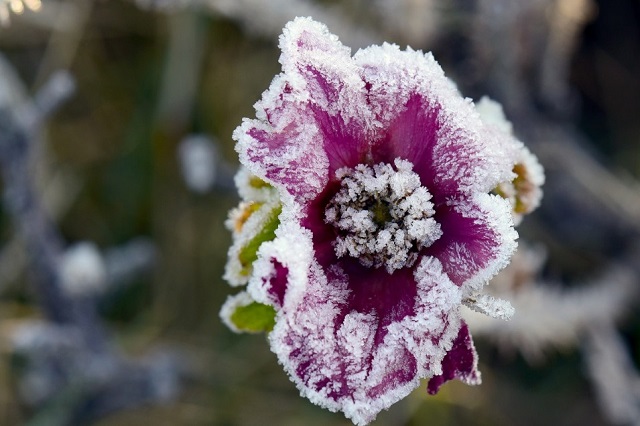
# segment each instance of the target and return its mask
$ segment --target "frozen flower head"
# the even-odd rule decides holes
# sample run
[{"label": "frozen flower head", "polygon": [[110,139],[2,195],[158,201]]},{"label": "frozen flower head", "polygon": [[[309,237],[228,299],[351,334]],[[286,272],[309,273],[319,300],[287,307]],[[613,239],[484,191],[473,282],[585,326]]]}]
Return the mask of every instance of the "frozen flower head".
[{"label": "frozen flower head", "polygon": [[535,210],[539,205],[542,198],[542,192],[541,188],[545,179],[544,172],[536,157],[519,141],[514,139],[511,124],[506,118],[500,104],[484,96],[475,107],[486,125],[498,138],[502,138],[510,157],[514,159],[512,170],[515,176],[512,180],[502,182],[494,189],[495,193],[509,200],[512,206],[512,212],[515,224],[519,224],[524,216]]},{"label": "frozen flower head", "polygon": [[353,56],[324,25],[307,18],[297,18],[286,26],[280,39],[282,71],[256,105],[256,119],[246,119],[234,134],[243,169],[237,179],[243,201],[231,214],[227,224],[235,236],[225,277],[233,286],[247,285],[246,290],[229,298],[220,315],[234,331],[267,331],[271,348],[304,397],[333,411],[341,411],[356,424],[365,424],[420,385],[420,379],[429,379],[427,390],[434,394],[444,382],[456,378],[470,384],[480,383],[476,353],[467,327],[458,313],[462,304],[493,316],[508,317],[513,312],[508,302],[496,300],[479,292],[489,279],[506,266],[516,246],[510,201],[492,192],[498,185],[515,180],[516,139],[483,123],[472,102],[463,98],[430,54],[386,44],[362,49]]}]

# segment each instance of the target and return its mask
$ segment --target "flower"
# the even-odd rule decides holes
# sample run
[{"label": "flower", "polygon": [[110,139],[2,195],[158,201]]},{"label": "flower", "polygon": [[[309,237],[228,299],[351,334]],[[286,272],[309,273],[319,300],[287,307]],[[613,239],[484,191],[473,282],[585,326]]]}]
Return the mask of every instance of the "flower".
[{"label": "flower", "polygon": [[508,303],[480,293],[487,281],[506,266],[517,245],[510,200],[491,192],[502,183],[515,181],[517,142],[510,133],[482,121],[472,102],[463,98],[431,55],[387,44],[362,49],[353,56],[324,25],[305,17],[288,22],[280,39],[282,71],[256,104],[256,119],[245,119],[233,134],[243,167],[236,180],[243,200],[226,224],[235,235],[225,276],[233,286],[247,285],[246,290],[227,299],[220,316],[235,331],[267,331],[271,348],[304,397],[332,411],[341,411],[356,424],[365,424],[420,385],[420,379],[429,378],[428,391],[434,394],[444,382],[456,378],[472,385],[480,382],[475,349],[468,328],[459,315],[462,304],[493,316],[508,317],[514,312]]},{"label": "flower", "polygon": [[516,226],[520,223],[525,215],[530,213],[538,207],[542,198],[542,192],[541,187],[544,183],[545,179],[544,171],[537,159],[521,142],[513,138],[512,125],[506,118],[500,104],[484,96],[476,105],[476,109],[485,125],[496,134],[496,137],[504,139],[503,143],[510,152],[510,156],[516,160],[512,169],[515,175],[514,180],[501,182],[494,190],[495,193],[509,200],[512,206],[512,213]]}]

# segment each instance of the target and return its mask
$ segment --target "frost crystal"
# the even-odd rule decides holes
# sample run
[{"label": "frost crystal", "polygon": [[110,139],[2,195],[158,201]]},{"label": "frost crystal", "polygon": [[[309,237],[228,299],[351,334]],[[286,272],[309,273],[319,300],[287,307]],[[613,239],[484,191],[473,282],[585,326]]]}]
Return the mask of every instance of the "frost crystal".
[{"label": "frost crystal", "polygon": [[256,104],[256,119],[245,119],[233,134],[243,169],[236,180],[243,201],[226,222],[234,237],[225,278],[233,285],[247,285],[246,291],[229,298],[220,315],[234,331],[268,330],[271,348],[304,397],[332,411],[341,411],[356,424],[364,425],[420,385],[420,379],[430,379],[427,390],[433,394],[449,379],[478,385],[477,356],[469,331],[460,314],[462,303],[493,316],[508,317],[512,312],[507,302],[484,297],[482,287],[507,264],[516,247],[512,203],[495,189],[519,177],[514,169],[521,157],[522,144],[512,137],[510,130],[482,120],[474,105],[462,97],[431,55],[387,44],[362,49],[353,56],[325,26],[308,18],[298,18],[287,24],[280,39],[282,71]]}]

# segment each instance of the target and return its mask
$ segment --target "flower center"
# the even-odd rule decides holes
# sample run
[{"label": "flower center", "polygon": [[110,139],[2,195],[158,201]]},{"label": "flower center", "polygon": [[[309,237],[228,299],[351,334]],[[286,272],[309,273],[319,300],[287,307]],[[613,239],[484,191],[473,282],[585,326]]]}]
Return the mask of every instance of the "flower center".
[{"label": "flower center", "polygon": [[440,226],[433,217],[434,213],[431,195],[427,189],[421,185],[419,176],[412,169],[413,165],[408,161],[397,158],[394,162],[395,168],[391,164],[382,163],[372,166],[361,164],[352,169],[344,168],[337,171],[336,175],[341,181],[341,188],[328,204],[325,213],[325,221],[335,227],[339,234],[333,244],[337,257],[348,255],[358,259],[363,266],[379,268],[383,265],[389,274],[400,268],[412,266],[418,256],[419,251],[433,244],[442,234]]}]

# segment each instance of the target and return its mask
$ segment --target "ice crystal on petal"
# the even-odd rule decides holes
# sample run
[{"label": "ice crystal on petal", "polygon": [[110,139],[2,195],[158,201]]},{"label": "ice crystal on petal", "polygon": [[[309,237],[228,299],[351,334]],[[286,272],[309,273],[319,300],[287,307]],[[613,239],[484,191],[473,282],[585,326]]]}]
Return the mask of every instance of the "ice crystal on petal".
[{"label": "ice crystal on petal", "polygon": [[495,298],[487,294],[473,294],[462,301],[466,306],[475,311],[486,315],[493,318],[497,318],[505,320],[511,319],[515,311],[510,302],[502,299]]},{"label": "ice crystal on petal", "polygon": [[[247,172],[240,172],[237,182],[245,204],[232,212],[228,224],[235,236],[226,277],[234,285],[248,283],[246,293],[230,298],[223,309],[225,322],[244,305],[252,316],[254,303],[272,306],[276,319],[269,337],[271,348],[304,397],[328,410],[341,411],[356,424],[365,425],[428,378],[430,394],[451,378],[478,385],[480,378],[474,344],[459,311],[464,303],[493,316],[509,317],[509,303],[482,296],[482,287],[507,264],[516,247],[517,234],[513,227],[512,206],[507,198],[489,193],[501,184],[517,179],[515,140],[507,129],[482,120],[472,101],[463,98],[431,55],[387,44],[362,49],[353,56],[325,26],[308,18],[298,18],[287,24],[280,39],[282,71],[256,104],[256,119],[245,119],[233,134],[240,159]],[[236,260],[244,249],[251,254],[250,270],[243,271]]]}]

